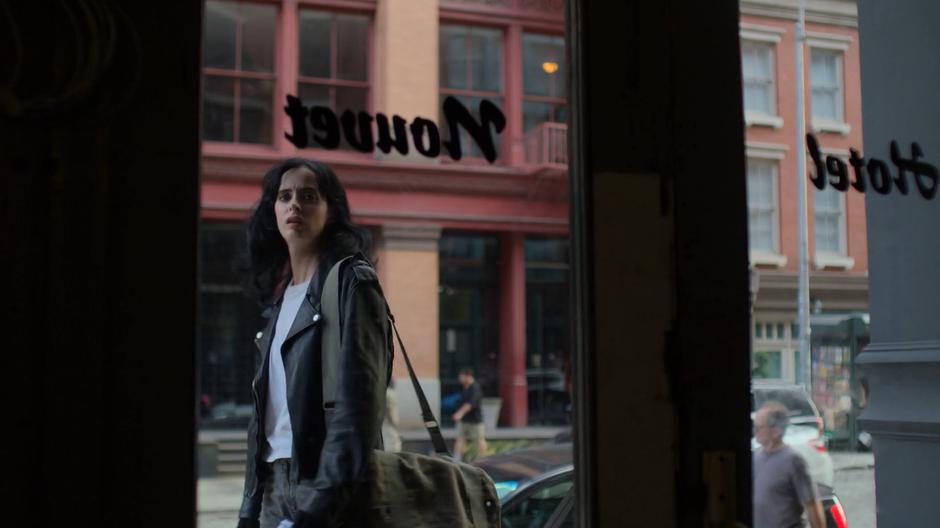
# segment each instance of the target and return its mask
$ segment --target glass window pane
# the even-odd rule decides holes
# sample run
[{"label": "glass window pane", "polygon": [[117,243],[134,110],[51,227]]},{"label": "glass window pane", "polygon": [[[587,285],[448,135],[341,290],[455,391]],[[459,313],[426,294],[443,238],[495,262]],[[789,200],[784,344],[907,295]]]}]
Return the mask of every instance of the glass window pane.
[{"label": "glass window pane", "polygon": [[369,20],[366,16],[356,15],[336,15],[337,51],[336,75],[338,79],[364,81],[368,80],[368,34]]},{"label": "glass window pane", "polygon": [[238,18],[237,5],[225,2],[208,1],[205,5],[204,66],[208,68],[234,69],[236,52],[236,27]]},{"label": "glass window pane", "polygon": [[503,55],[502,32],[499,30],[472,28],[470,35],[471,65],[472,84],[469,88],[479,91],[501,92],[502,88]]},{"label": "glass window pane", "polygon": [[333,109],[330,94],[330,86],[301,83],[299,86],[299,97],[303,102],[303,104],[309,108],[316,106],[323,106]]},{"label": "glass window pane", "polygon": [[442,25],[440,29],[440,86],[446,88],[463,89],[467,88],[467,28],[460,26]]},{"label": "glass window pane", "polygon": [[249,143],[271,143],[273,81],[267,80],[241,79],[240,84],[240,104],[239,113],[240,119],[238,142]]},{"label": "glass window pane", "polygon": [[749,112],[768,114],[773,113],[770,103],[771,101],[768,86],[760,83],[746,82],[744,96],[745,110]]},{"label": "glass window pane", "polygon": [[340,116],[344,110],[351,110],[354,112],[369,111],[368,96],[368,89],[364,88],[336,87],[335,90],[336,97],[335,110]]},{"label": "glass window pane", "polygon": [[331,58],[331,28],[332,14],[305,9],[300,11],[299,33],[300,45],[299,55],[300,75],[312,77],[331,78],[330,64]]},{"label": "glass window pane", "polygon": [[243,3],[241,7],[242,22],[241,55],[241,71],[274,72],[274,37],[277,11],[274,6],[266,5]]},{"label": "glass window pane", "polygon": [[755,351],[754,356],[754,360],[752,373],[752,377],[756,379],[782,379],[782,353],[779,351]]},{"label": "glass window pane", "polygon": [[775,249],[773,233],[773,220],[770,215],[763,214],[759,215],[751,215],[749,223],[749,245],[751,249],[771,251]]},{"label": "glass window pane", "polygon": [[234,81],[230,78],[206,76],[203,89],[203,136],[205,140],[216,141],[234,141]]},{"label": "glass window pane", "polygon": [[523,111],[524,133],[544,122],[550,121],[552,104],[548,103],[525,101],[523,104]]},{"label": "glass window pane", "polygon": [[525,95],[538,95],[564,97],[565,66],[564,61],[564,39],[560,37],[527,33],[523,35],[523,76],[524,91]]},{"label": "glass window pane", "polygon": [[812,116],[833,119],[838,119],[838,110],[836,94],[828,90],[818,89],[814,89],[812,93]]}]

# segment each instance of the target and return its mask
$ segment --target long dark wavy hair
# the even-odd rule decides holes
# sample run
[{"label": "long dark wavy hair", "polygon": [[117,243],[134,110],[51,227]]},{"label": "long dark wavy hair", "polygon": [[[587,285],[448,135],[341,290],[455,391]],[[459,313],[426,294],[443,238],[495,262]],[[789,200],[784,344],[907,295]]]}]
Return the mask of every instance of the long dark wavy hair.
[{"label": "long dark wavy hair", "polygon": [[276,289],[289,273],[289,254],[287,245],[278,229],[274,208],[282,177],[288,170],[306,166],[316,177],[317,190],[328,206],[328,218],[319,239],[319,249],[322,255],[328,252],[340,257],[361,252],[371,261],[371,238],[368,231],[352,222],[346,192],[332,169],[322,162],[297,157],[288,159],[272,167],[264,176],[260,201],[247,221],[247,265],[254,294],[263,305],[275,301]]}]

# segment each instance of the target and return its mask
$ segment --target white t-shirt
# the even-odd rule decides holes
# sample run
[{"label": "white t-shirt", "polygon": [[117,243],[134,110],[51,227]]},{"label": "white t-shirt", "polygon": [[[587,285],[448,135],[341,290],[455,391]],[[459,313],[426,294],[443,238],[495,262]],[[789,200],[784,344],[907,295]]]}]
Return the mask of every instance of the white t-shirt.
[{"label": "white t-shirt", "polygon": [[267,463],[283,458],[290,458],[292,453],[292,431],[287,401],[287,393],[286,378],[281,349],[305,296],[310,280],[301,284],[288,286],[284,294],[270,349],[268,371],[268,391],[265,415],[265,431],[269,448],[266,458]]}]

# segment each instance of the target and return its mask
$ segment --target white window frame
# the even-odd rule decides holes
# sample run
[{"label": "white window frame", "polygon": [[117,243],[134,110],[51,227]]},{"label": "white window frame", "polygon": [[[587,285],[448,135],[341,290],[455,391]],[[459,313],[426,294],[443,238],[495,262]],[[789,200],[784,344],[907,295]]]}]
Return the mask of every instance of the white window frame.
[{"label": "white window frame", "polygon": [[[749,257],[752,265],[766,265],[781,268],[785,266],[788,258],[780,252],[780,194],[779,190],[780,180],[780,161],[783,160],[789,147],[783,144],[773,144],[748,142],[746,146],[746,163],[753,161],[772,164],[773,170],[774,207],[773,222],[773,249],[770,251],[758,249],[749,249]],[[748,217],[750,222],[750,208],[748,208]]]},{"label": "white window frame", "polygon": [[[851,37],[843,35],[812,32],[807,32],[807,43],[809,50],[809,67],[811,72],[812,64],[812,57],[814,52],[822,52],[834,54],[836,58],[836,76],[838,93],[836,97],[837,113],[837,118],[819,117],[811,114],[811,126],[814,132],[834,132],[844,136],[850,134],[851,128],[845,117],[845,90],[846,86],[845,79],[845,56],[852,41]],[[812,78],[810,74],[810,103],[812,103]]]},{"label": "white window frame", "polygon": [[[839,252],[819,251],[816,246],[816,221],[817,213],[816,192],[813,193],[813,217],[814,221],[813,234],[813,264],[816,269],[833,268],[848,270],[854,267],[854,258],[848,256],[848,233],[847,202],[845,193],[838,191],[831,187],[827,186],[827,192],[837,193],[839,204]],[[849,167],[848,159],[849,153],[841,150],[827,149],[822,149],[820,153],[824,156],[834,156],[839,158]]]},{"label": "white window frame", "polygon": [[[771,75],[769,91],[771,95],[770,99],[771,113],[749,111],[745,106],[745,126],[765,126],[779,129],[783,127],[784,121],[778,114],[777,73],[777,62],[776,57],[777,47],[785,30],[776,27],[742,23],[740,33],[742,52],[742,64],[743,62],[743,48],[746,42],[769,47],[769,64]],[[743,67],[742,70],[742,86],[745,84],[743,80]]]}]

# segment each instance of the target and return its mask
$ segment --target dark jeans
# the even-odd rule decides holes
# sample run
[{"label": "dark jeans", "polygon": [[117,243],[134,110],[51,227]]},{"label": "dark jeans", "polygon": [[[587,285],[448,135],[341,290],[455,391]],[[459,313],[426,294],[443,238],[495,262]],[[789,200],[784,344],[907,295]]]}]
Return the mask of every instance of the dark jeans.
[{"label": "dark jeans", "polygon": [[297,511],[296,488],[290,481],[290,459],[278,459],[268,465],[268,476],[264,484],[264,492],[260,520],[260,528],[276,528],[283,519],[293,519]]}]

